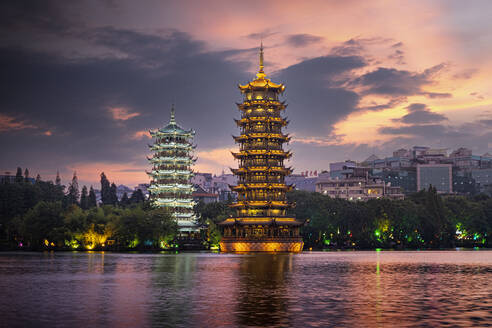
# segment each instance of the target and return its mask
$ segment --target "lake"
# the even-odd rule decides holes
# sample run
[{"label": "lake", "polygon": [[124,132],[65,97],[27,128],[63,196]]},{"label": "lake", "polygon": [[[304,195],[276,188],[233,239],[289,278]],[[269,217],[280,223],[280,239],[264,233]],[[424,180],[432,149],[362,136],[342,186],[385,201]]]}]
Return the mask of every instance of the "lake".
[{"label": "lake", "polygon": [[306,252],[299,254],[227,254],[205,253],[153,254],[133,254],[94,252],[46,252],[42,253],[10,252],[0,253],[0,327],[267,327],[408,327],[423,326],[464,327],[492,325],[492,251],[484,250],[447,251],[372,251]]}]

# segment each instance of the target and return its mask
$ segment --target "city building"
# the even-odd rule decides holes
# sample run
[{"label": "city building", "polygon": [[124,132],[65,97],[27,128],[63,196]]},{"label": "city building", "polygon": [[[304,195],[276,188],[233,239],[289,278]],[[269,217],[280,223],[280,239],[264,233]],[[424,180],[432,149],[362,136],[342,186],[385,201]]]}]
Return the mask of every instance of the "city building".
[{"label": "city building", "polygon": [[453,192],[452,171],[452,164],[417,164],[417,190],[419,191],[424,189],[428,189],[431,185],[436,189],[438,193],[444,193],[448,194]]},{"label": "city building", "polygon": [[477,190],[478,192],[487,193],[491,195],[492,195],[492,168],[485,168],[481,169],[475,169],[471,170],[471,175],[475,182],[477,186]]},{"label": "city building", "polygon": [[215,193],[212,193],[208,192],[202,188],[198,185],[195,185],[195,190],[192,194],[193,199],[196,203],[201,202],[205,203],[206,204],[216,202],[219,200],[219,195]]},{"label": "city building", "polygon": [[213,177],[212,173],[206,173],[196,172],[191,179],[191,183],[199,186],[203,189],[207,191],[211,191],[213,184]]},{"label": "city building", "polygon": [[378,169],[372,169],[372,176],[378,177],[386,183],[394,187],[401,187],[403,194],[408,194],[413,193],[417,191],[417,183],[416,168],[410,167],[409,168],[391,169],[392,168]]},{"label": "city building", "polygon": [[284,85],[275,83],[266,77],[263,68],[263,47],[260,47],[260,67],[255,79],[245,85],[238,85],[243,96],[243,102],[237,105],[242,117],[236,123],[240,129],[241,134],[233,139],[239,144],[239,152],[232,154],[239,162],[239,168],[231,170],[238,178],[238,184],[232,189],[238,193],[238,199],[232,206],[236,211],[235,216],[227,219],[218,224],[223,228],[223,235],[220,245],[221,250],[226,252],[249,251],[279,251],[298,252],[302,250],[303,242],[299,232],[301,223],[287,213],[287,209],[292,206],[286,199],[286,192],[293,188],[285,184],[285,177],[293,171],[284,166],[284,161],[290,157],[291,153],[283,150],[283,144],[290,140],[289,136],[283,133],[281,129],[289,123],[280,113],[286,108],[285,102],[279,101],[279,96],[284,90]]},{"label": "city building", "polygon": [[315,191],[315,184],[318,178],[319,177],[309,177],[305,175],[296,174],[292,174],[285,177],[285,183],[288,185],[292,185],[295,190],[300,190],[304,191],[313,192]]},{"label": "city building", "polygon": [[151,130],[150,133],[155,140],[154,144],[150,146],[153,156],[148,160],[152,165],[152,170],[148,173],[151,178],[151,182],[148,188],[152,202],[157,206],[167,208],[170,210],[178,224],[179,234],[180,238],[193,238],[198,236],[199,228],[196,222],[196,218],[194,211],[195,202],[192,196],[194,189],[193,185],[190,180],[193,175],[191,167],[195,160],[192,155],[194,147],[192,143],[195,132],[192,130],[185,130],[176,123],[174,109],[174,105],[171,110],[171,117],[168,125],[158,130]]},{"label": "city building", "polygon": [[[1,175],[0,176],[0,184],[7,183],[15,183],[16,179],[16,175],[11,175],[10,172],[5,172],[5,174]],[[35,179],[30,177],[27,178],[30,183],[33,184],[35,183]],[[25,181],[25,177],[23,176],[22,178],[24,182]]]},{"label": "city building", "polygon": [[342,178],[344,174],[350,172],[353,168],[357,167],[357,163],[355,161],[347,160],[348,161],[331,163],[329,165],[330,169],[329,173],[331,178]]},{"label": "city building", "polygon": [[345,173],[342,178],[333,178],[325,176],[318,179],[316,183],[316,192],[326,195],[332,198],[339,198],[354,201],[366,201],[370,199],[388,198],[396,200],[399,199],[404,199],[404,195],[402,192],[402,188],[398,186],[391,186],[391,183],[386,183],[381,178],[369,176],[371,169],[365,168],[354,168],[352,172]]}]

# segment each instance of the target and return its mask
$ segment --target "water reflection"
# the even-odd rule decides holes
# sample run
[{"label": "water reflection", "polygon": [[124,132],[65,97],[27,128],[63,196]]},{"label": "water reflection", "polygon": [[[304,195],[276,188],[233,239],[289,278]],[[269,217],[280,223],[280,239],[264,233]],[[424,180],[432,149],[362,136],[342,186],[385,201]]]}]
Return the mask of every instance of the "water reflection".
[{"label": "water reflection", "polygon": [[383,252],[356,252],[238,255],[202,253],[160,254],[64,253],[0,253],[0,326],[13,327],[35,326],[114,327],[320,327],[449,326],[457,327],[486,326],[492,322],[492,251],[428,252]]},{"label": "water reflection", "polygon": [[241,263],[239,271],[239,285],[236,287],[238,291],[238,299],[236,307],[237,318],[238,324],[265,327],[269,327],[283,325],[289,325],[289,307],[287,295],[289,294],[289,274],[292,269],[292,262],[295,255],[281,254],[277,255],[273,254],[261,254],[254,256],[246,256]]}]

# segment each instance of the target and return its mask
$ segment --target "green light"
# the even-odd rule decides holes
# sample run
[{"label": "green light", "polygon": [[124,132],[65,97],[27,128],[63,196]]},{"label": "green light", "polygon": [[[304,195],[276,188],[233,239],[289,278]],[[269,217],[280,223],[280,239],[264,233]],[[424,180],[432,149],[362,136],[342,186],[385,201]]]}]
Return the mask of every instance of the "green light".
[{"label": "green light", "polygon": [[380,237],[381,233],[380,230],[376,229],[374,233],[374,234],[376,237]]}]

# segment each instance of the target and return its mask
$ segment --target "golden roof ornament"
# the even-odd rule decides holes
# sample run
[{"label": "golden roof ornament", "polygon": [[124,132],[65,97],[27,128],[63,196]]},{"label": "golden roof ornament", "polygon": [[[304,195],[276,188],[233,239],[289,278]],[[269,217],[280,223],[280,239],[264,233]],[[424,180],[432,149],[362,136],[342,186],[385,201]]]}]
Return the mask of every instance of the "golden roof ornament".
[{"label": "golden roof ornament", "polygon": [[176,124],[175,117],[175,113],[174,102],[171,107],[170,123],[171,124]]},{"label": "golden roof ornament", "polygon": [[267,88],[272,89],[279,89],[281,93],[285,88],[283,84],[279,84],[271,81],[270,79],[266,78],[266,75],[264,71],[264,54],[262,41],[260,46],[259,61],[259,70],[256,75],[256,79],[244,85],[239,84],[238,86],[241,91],[244,92],[251,89],[263,89]]},{"label": "golden roof ornament", "polygon": [[266,75],[264,72],[264,58],[263,45],[261,41],[261,43],[259,57],[259,71],[256,75],[258,79],[263,79],[267,76]]}]

